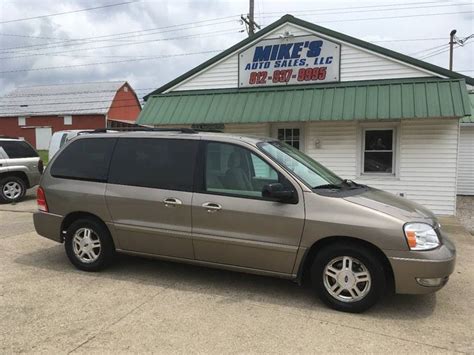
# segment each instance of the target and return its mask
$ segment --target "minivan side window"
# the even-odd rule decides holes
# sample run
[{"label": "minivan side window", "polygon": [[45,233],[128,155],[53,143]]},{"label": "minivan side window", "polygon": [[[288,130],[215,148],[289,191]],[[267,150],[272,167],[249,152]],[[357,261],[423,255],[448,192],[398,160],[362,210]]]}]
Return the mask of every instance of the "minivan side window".
[{"label": "minivan side window", "polygon": [[199,141],[194,140],[152,138],[120,138],[117,143],[112,160],[109,177],[109,183],[115,184],[183,191],[192,191],[194,180],[194,170]]},{"label": "minivan side window", "polygon": [[68,145],[62,153],[55,159],[51,168],[51,175],[54,177],[101,182],[106,182],[111,158],[116,140],[115,138],[88,138],[75,141]]},{"label": "minivan side window", "polygon": [[38,157],[37,153],[27,142],[21,141],[0,141],[0,147],[2,147],[10,159],[21,158]]},{"label": "minivan side window", "polygon": [[275,169],[257,155],[246,149],[237,145],[215,142],[208,142],[206,146],[205,155],[204,191],[210,193],[239,196],[253,198],[262,198],[262,187],[267,184],[279,182],[289,184]]}]

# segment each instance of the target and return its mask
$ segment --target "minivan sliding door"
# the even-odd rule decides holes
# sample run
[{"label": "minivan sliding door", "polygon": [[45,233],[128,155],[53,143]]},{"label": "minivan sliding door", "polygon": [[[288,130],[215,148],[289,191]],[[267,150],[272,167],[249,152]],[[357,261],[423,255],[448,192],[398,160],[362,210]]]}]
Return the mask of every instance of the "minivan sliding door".
[{"label": "minivan sliding door", "polygon": [[173,139],[150,137],[119,138],[112,159],[106,194],[107,205],[111,214],[121,250],[150,254],[192,259],[194,255],[191,237],[191,209],[194,169],[198,144],[198,140],[188,139]]}]

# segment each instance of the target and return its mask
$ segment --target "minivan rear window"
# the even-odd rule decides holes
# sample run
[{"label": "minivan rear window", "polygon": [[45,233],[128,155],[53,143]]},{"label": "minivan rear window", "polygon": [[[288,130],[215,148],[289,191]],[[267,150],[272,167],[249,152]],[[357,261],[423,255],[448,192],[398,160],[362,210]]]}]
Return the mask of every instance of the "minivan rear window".
[{"label": "minivan rear window", "polygon": [[116,184],[173,190],[184,191],[192,191],[193,187],[195,162],[198,146],[198,140],[168,139],[146,138],[120,138],[117,143],[112,160],[109,177],[109,183]]},{"label": "minivan rear window", "polygon": [[116,140],[115,138],[87,138],[72,142],[54,161],[51,170],[51,175],[55,177],[82,180],[102,182],[106,182],[112,154]]},{"label": "minivan rear window", "polygon": [[8,156],[8,157],[12,159],[19,158],[23,158],[38,157],[38,153],[34,149],[33,147],[26,142],[22,141],[0,141],[0,147],[2,147]]}]

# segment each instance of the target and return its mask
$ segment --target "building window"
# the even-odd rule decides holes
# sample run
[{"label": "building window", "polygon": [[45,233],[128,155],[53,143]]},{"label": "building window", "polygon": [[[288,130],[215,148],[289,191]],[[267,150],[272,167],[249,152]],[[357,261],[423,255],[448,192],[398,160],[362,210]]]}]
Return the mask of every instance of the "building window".
[{"label": "building window", "polygon": [[301,143],[300,133],[300,129],[298,128],[278,128],[277,132],[277,136],[279,140],[284,142],[292,146],[297,149],[300,149]]},{"label": "building window", "polygon": [[395,151],[394,147],[395,143],[395,129],[383,129],[365,129],[363,132],[363,154],[362,169],[363,173],[371,174],[373,173],[394,174]]},{"label": "building window", "polygon": [[128,92],[128,87],[126,86],[124,86],[123,90],[124,92]]},{"label": "building window", "polygon": [[24,117],[18,117],[18,125],[21,126],[25,126],[26,124],[26,118]]},{"label": "building window", "polygon": [[64,125],[72,125],[72,116],[68,115],[69,116],[64,116]]}]

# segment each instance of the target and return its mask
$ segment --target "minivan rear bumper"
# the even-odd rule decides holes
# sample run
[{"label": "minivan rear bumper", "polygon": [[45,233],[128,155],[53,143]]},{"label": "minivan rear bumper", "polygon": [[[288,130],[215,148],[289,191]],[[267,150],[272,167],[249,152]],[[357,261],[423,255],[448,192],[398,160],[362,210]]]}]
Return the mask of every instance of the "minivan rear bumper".
[{"label": "minivan rear bumper", "polygon": [[443,238],[443,244],[434,250],[413,252],[414,251],[406,251],[402,252],[398,251],[386,251],[389,260],[394,274],[395,288],[396,293],[405,294],[425,294],[434,292],[442,288],[447,282],[455,267],[456,251],[454,245],[447,238]]},{"label": "minivan rear bumper", "polygon": [[36,232],[40,235],[49,239],[62,243],[63,239],[61,233],[61,226],[63,217],[59,215],[38,211],[33,214],[33,219]]}]

